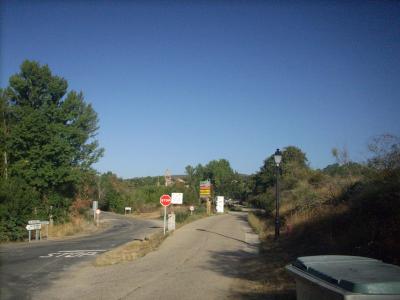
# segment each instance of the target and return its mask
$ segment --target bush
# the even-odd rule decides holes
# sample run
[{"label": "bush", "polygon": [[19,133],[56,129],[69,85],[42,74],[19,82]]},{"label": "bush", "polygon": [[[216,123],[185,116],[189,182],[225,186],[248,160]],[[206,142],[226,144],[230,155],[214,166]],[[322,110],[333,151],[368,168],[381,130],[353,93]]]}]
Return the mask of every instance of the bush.
[{"label": "bush", "polygon": [[26,235],[26,231],[25,227],[29,219],[33,217],[36,207],[36,213],[40,212],[40,206],[39,195],[34,189],[30,187],[23,181],[14,179],[10,179],[8,180],[4,180],[0,182],[0,241],[22,240]]},{"label": "bush", "polygon": [[265,193],[256,195],[254,196],[250,196],[249,201],[250,204],[254,207],[264,209],[268,212],[272,212],[274,208],[275,198],[273,192],[270,190]]}]

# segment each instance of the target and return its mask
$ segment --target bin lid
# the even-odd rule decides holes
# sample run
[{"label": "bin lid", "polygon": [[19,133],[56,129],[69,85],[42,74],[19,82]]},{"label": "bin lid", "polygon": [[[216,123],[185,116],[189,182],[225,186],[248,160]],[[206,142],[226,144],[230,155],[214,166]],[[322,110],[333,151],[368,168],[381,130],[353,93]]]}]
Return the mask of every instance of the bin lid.
[{"label": "bin lid", "polygon": [[292,265],[313,276],[342,288],[353,293],[370,294],[400,294],[400,267],[393,265],[384,263],[378,260],[364,257],[354,256],[325,255],[319,256],[298,257]]}]

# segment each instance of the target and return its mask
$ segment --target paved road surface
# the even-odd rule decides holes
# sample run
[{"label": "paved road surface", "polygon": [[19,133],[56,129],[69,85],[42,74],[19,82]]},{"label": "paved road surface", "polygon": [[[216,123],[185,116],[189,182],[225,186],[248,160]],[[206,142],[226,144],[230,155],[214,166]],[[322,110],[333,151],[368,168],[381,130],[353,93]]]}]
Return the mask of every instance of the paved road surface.
[{"label": "paved road surface", "polygon": [[87,263],[77,265],[56,282],[48,289],[33,295],[33,299],[179,299],[220,299],[233,298],[232,290],[237,276],[240,271],[240,263],[242,258],[257,254],[257,237],[247,225],[247,213],[233,213],[201,219],[182,227],[171,236],[166,239],[159,249],[134,262],[105,267],[95,267]]},{"label": "paved road surface", "polygon": [[104,231],[93,235],[56,241],[42,241],[27,243],[19,243],[4,245],[0,247],[0,257],[1,261],[0,270],[0,276],[1,290],[0,299],[31,299],[34,293],[48,288],[53,281],[63,277],[64,273],[72,267],[84,261],[87,262],[94,259],[96,255],[110,249],[132,240],[137,239],[143,239],[145,235],[155,231],[158,227],[162,226],[162,221],[154,220],[146,220],[135,218],[129,218],[119,215],[105,212],[101,214],[103,219],[111,222],[111,227]]}]

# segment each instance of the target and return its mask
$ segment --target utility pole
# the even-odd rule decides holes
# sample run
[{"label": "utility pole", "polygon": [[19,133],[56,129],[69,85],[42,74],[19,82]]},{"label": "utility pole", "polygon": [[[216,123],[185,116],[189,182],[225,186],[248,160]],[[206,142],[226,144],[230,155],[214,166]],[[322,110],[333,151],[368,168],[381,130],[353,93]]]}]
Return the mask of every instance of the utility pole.
[{"label": "utility pole", "polygon": [[280,164],[282,160],[282,155],[281,150],[277,149],[274,155],[274,160],[276,165],[275,170],[276,168],[276,203],[275,224],[275,238],[274,236],[275,241],[279,241],[280,229],[280,221],[279,210],[280,194],[279,181],[279,177],[281,169],[280,168]]},{"label": "utility pole", "polygon": [[277,240],[279,239],[280,231],[280,225],[279,206],[280,198],[279,179],[279,175],[280,171],[279,166],[276,166],[276,205],[275,224],[275,237],[274,235],[275,240]]},{"label": "utility pole", "polygon": [[[8,167],[7,152],[5,147],[4,152],[4,176],[7,181],[8,178]],[[3,115],[4,135],[6,139],[7,133],[6,120],[5,107],[4,106]]]}]

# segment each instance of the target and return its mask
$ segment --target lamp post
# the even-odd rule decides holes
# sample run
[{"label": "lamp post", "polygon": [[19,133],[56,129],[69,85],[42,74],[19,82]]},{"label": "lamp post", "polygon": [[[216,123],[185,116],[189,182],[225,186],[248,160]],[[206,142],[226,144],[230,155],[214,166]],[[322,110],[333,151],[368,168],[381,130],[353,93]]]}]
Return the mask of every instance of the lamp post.
[{"label": "lamp post", "polygon": [[277,149],[274,155],[274,159],[276,166],[276,205],[275,224],[275,240],[279,239],[280,228],[279,211],[279,196],[280,198],[279,191],[279,180],[280,168],[280,164],[282,159],[282,155],[281,150]]}]

